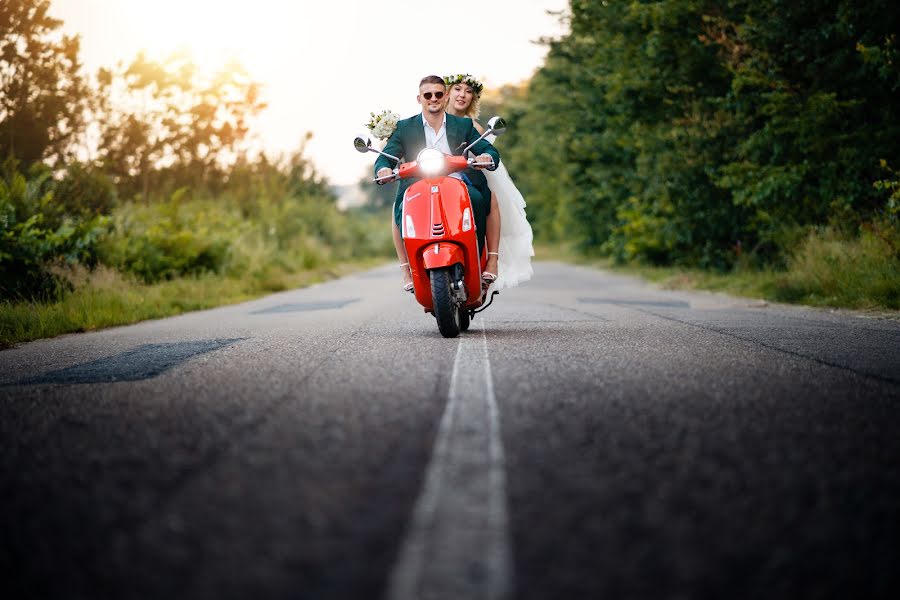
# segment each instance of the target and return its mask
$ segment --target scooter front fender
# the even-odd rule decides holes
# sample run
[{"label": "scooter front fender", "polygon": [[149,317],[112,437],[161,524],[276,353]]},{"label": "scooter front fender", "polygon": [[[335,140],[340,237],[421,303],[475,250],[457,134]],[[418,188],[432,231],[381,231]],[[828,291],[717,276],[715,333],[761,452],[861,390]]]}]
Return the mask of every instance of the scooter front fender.
[{"label": "scooter front fender", "polygon": [[458,263],[465,266],[466,262],[465,257],[465,253],[461,246],[454,243],[446,242],[441,243],[435,243],[425,247],[422,253],[423,264],[426,270],[448,267]]}]

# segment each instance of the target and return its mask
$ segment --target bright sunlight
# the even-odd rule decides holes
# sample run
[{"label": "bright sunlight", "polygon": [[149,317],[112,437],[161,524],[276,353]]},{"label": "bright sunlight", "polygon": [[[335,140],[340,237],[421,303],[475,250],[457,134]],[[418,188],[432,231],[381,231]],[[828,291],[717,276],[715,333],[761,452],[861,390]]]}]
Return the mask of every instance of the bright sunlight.
[{"label": "bright sunlight", "polygon": [[[215,71],[235,58],[261,87],[262,99],[269,107],[259,116],[255,129],[265,150],[286,153],[297,148],[308,131],[314,136],[307,148],[311,158],[332,183],[352,184],[371,169],[372,158],[353,152],[351,142],[371,112],[389,108],[407,116],[419,110],[414,97],[418,80],[427,73],[472,72],[492,87],[527,79],[541,62],[547,48],[533,42],[541,37],[562,32],[558,19],[546,12],[564,9],[566,0],[492,0],[489,9],[472,14],[462,37],[453,31],[446,4],[401,0],[387,6],[365,0],[333,0],[324,3],[259,0],[252,2],[228,0],[54,0],[51,13],[64,21],[64,30],[82,36],[82,61],[90,71],[132,59],[143,49],[151,60],[163,60],[178,50],[188,52],[202,71]],[[516,25],[496,25],[514,13]],[[409,42],[420,39],[429,41],[421,46]]]}]

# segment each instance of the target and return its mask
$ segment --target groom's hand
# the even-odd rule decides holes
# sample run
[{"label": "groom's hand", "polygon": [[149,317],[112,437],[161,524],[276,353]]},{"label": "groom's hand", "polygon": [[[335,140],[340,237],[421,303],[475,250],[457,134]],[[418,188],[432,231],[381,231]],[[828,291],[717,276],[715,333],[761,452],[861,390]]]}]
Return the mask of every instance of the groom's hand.
[{"label": "groom's hand", "polygon": [[478,166],[475,168],[484,169],[490,169],[493,165],[493,158],[490,154],[486,154],[479,155],[476,159],[476,163],[486,163],[482,166]]},{"label": "groom's hand", "polygon": [[376,176],[376,183],[379,185],[383,185],[389,182],[395,181],[397,178],[387,179],[381,179],[386,177],[393,176],[394,172],[391,168],[387,167],[382,167],[377,171]]}]

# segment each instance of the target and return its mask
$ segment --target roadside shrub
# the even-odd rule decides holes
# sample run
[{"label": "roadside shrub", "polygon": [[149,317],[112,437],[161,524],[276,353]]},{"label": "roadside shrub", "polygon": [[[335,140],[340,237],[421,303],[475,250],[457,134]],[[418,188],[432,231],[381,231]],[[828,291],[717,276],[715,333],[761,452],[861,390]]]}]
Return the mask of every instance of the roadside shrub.
[{"label": "roadside shrub", "polygon": [[146,206],[131,204],[124,205],[114,215],[111,232],[102,245],[102,262],[119,270],[136,276],[147,283],[151,283],[187,275],[196,275],[209,272],[221,273],[225,266],[231,245],[248,225],[243,223],[238,212],[208,201],[182,202],[184,191],[176,191],[167,202]]},{"label": "roadside shrub", "polygon": [[117,203],[117,197],[115,187],[108,177],[102,173],[89,168],[79,163],[75,163],[67,167],[66,171],[62,179],[55,184],[54,189],[53,205],[56,211],[62,216],[89,218],[99,215],[110,215]]},{"label": "roadside shrub", "polygon": [[38,176],[29,179],[13,169],[14,163],[8,160],[4,165],[4,173],[0,181],[0,299],[47,299],[55,297],[68,288],[68,283],[53,270],[61,264],[95,264],[97,259],[97,246],[108,225],[108,217],[99,214],[89,218],[78,218],[53,210],[54,193],[52,181],[48,172],[39,172]]},{"label": "roadside shrub", "polygon": [[880,307],[900,310],[900,257],[885,238],[873,232],[872,228],[863,229],[858,237],[847,237],[829,228],[812,231],[801,243],[789,260],[788,269],[778,280],[776,286],[776,300],[821,305],[844,306],[854,308],[869,308]]}]

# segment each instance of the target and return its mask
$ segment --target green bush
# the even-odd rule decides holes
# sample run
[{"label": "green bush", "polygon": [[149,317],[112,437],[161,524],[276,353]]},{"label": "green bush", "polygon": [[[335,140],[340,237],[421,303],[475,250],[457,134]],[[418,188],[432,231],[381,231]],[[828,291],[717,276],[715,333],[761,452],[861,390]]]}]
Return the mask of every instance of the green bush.
[{"label": "green bush", "polygon": [[43,171],[29,179],[15,170],[15,163],[7,160],[0,183],[0,299],[21,299],[54,298],[68,287],[66,279],[58,274],[58,266],[79,263],[90,265],[96,263],[98,242],[108,226],[108,219],[104,214],[78,218],[58,210],[54,204],[54,184],[49,172]]},{"label": "green bush", "polygon": [[186,200],[186,192],[178,191],[165,203],[146,205],[127,203],[115,211],[111,231],[102,244],[101,262],[124,272],[132,274],[149,283],[181,277],[213,273],[237,278],[249,276],[263,282],[277,280],[280,273],[294,273],[334,262],[387,254],[389,250],[389,232],[383,220],[369,224],[360,217],[339,212],[327,198],[304,195],[260,200],[248,212],[249,202],[226,197],[219,200]]},{"label": "green bush", "polygon": [[881,225],[870,225],[857,237],[849,237],[829,228],[814,230],[802,242],[789,260],[788,270],[778,278],[776,285],[776,299],[789,302],[857,308],[881,308],[900,309],[900,255],[896,252],[900,244],[900,236]]},{"label": "green bush", "polygon": [[109,215],[117,204],[117,194],[114,186],[110,179],[101,172],[89,168],[79,163],[75,163],[67,167],[64,175],[60,181],[55,184],[54,195],[54,206],[57,214],[64,216],[88,218],[98,215]]},{"label": "green bush", "polygon": [[132,274],[148,283],[172,279],[180,276],[222,272],[226,265],[231,245],[250,225],[242,220],[239,212],[209,201],[184,201],[185,191],[177,191],[167,202],[150,205],[126,204],[114,213],[111,231],[101,245],[101,261],[123,272]]},{"label": "green bush", "polygon": [[236,177],[217,199],[195,196],[208,193],[181,187],[160,203],[118,203],[115,187],[105,175],[86,165],[74,164],[56,173],[44,164],[34,164],[25,175],[12,157],[0,165],[0,300],[51,300],[71,289],[75,264],[91,269],[101,263],[147,284],[208,274],[253,281],[260,291],[282,289],[294,279],[285,276],[375,254],[387,255],[391,249],[387,218],[372,222],[373,216],[342,214],[326,185],[315,176],[297,155],[286,167],[264,161],[235,168]]}]

